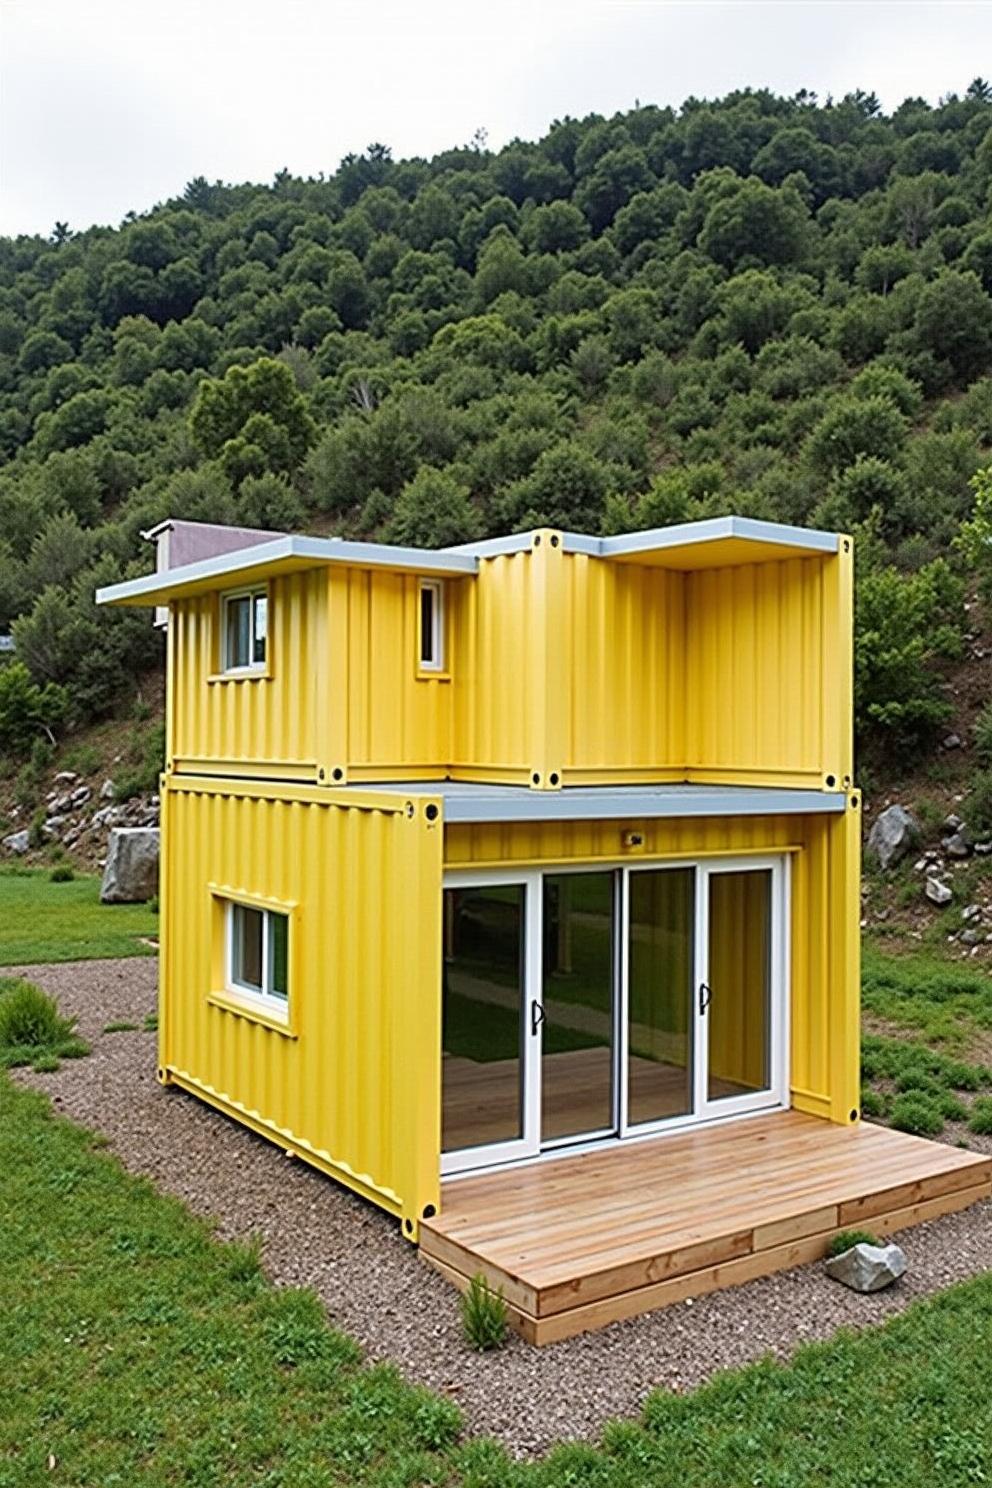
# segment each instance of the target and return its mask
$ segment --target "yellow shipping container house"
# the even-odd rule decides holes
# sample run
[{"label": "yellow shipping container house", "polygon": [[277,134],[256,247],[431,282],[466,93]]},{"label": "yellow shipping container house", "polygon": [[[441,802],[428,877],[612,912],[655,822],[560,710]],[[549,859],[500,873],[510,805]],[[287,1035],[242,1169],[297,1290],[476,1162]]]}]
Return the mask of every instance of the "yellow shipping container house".
[{"label": "yellow shipping container house", "polygon": [[[548,1183],[580,1205],[569,1250],[558,1227],[549,1248],[577,1255],[585,1225],[601,1239],[612,1221],[589,1208],[616,1181],[640,1218],[653,1192],[670,1220],[679,1164],[710,1165],[709,1203],[728,1174],[778,1143],[775,1172],[803,1173],[843,1135],[837,1172],[857,1169],[856,1131],[930,1147],[859,1125],[859,794],[852,782],[852,551],[848,537],[730,517],[604,539],[549,529],[438,551],[281,535],[100,591],[101,603],[168,606],[167,764],[162,783],[162,926],[159,1077],[203,1098],[391,1212],[460,1285],[474,1267],[505,1284],[518,1327],[538,1341],[669,1300],[652,1290],[677,1264],[624,1276],[611,1288],[572,1277],[567,1308],[472,1230],[473,1214],[510,1215],[509,1195],[527,1192],[519,1227],[552,1201]],[[775,1265],[790,1263],[781,1247],[840,1226],[843,1197],[819,1203],[817,1230],[792,1197],[768,1220]],[[723,1286],[760,1243],[750,1214],[751,1250],[717,1242],[700,1255]],[[661,1160],[660,1181],[615,1164]]]}]

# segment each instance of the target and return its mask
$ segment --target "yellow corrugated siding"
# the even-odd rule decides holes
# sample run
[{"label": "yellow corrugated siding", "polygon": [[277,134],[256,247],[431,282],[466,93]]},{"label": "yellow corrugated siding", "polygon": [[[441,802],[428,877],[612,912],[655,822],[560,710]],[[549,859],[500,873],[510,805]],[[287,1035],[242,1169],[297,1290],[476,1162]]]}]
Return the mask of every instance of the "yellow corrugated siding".
[{"label": "yellow corrugated siding", "polygon": [[271,625],[268,643],[269,657],[265,676],[220,677],[220,594],[196,596],[173,606],[170,624],[174,654],[171,757],[176,768],[194,769],[221,764],[243,766],[260,761],[278,765],[283,774],[313,779],[316,775],[323,710],[319,682],[326,646],[326,573],[320,569],[272,579],[269,583]]},{"label": "yellow corrugated siding", "polygon": [[[347,629],[347,764],[351,778],[405,769],[442,775],[451,754],[451,686],[445,675],[433,676],[418,672],[419,638],[419,581],[415,575],[350,569],[332,576],[334,614],[345,613]],[[449,607],[460,584],[448,581]],[[446,615],[446,629],[451,630],[451,615]],[[332,699],[332,707],[341,706],[341,699]]]},{"label": "yellow corrugated siding", "polygon": [[[331,792],[192,779],[168,782],[164,795],[167,852],[163,888],[163,972],[159,1062],[164,1072],[403,1217],[407,1233],[413,1233],[426,1205],[437,1206],[440,1090],[441,825],[427,820],[424,803],[380,795],[366,805],[343,806]],[[221,988],[213,890],[290,905],[290,1014],[293,1037],[209,1001]]]},{"label": "yellow corrugated siding", "polygon": [[452,704],[453,708],[452,773],[457,776],[502,777],[512,781],[529,781],[532,774],[545,769],[545,733],[548,702],[542,649],[544,645],[544,549],[485,559],[476,578],[449,589],[452,654]]},{"label": "yellow corrugated siding", "polygon": [[[680,819],[613,822],[453,825],[446,832],[445,867],[454,868],[621,862],[788,852],[791,866],[790,967],[791,1100],[798,1108],[841,1122],[850,1120],[859,1103],[859,795],[851,793],[847,812],[837,815]],[[635,853],[624,847],[624,837],[632,831],[643,837],[643,846]]]},{"label": "yellow corrugated siding", "polygon": [[691,573],[684,576],[686,601],[685,726],[686,761],[694,779],[807,779],[821,785],[829,774],[838,788],[851,785],[851,760],[848,656],[850,624],[849,559],[843,554],[825,559],[810,558]]},{"label": "yellow corrugated siding", "polygon": [[565,557],[567,603],[563,623],[555,645],[561,663],[562,711],[567,723],[563,763],[568,772],[609,772],[621,777],[669,769],[676,775],[682,771],[686,758],[685,726],[686,648],[684,600],[685,576],[660,568],[613,564],[578,554]]}]

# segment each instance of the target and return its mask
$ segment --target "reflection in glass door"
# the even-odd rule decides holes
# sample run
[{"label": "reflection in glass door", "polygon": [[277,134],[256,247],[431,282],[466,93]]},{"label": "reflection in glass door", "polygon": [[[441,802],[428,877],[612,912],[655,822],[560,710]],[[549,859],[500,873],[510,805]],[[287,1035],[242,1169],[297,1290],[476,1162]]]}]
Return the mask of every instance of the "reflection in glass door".
[{"label": "reflection in glass door", "polygon": [[615,939],[614,934],[615,873],[609,872],[546,874],[543,879],[543,976],[541,1000],[544,1015],[541,1079],[541,1143],[551,1144],[570,1138],[611,1134],[615,1129],[614,1066]]},{"label": "reflection in glass door", "polygon": [[690,868],[640,869],[627,873],[626,1126],[631,1127],[691,1114],[693,1107],[693,1001],[695,909],[695,869]]},{"label": "reflection in glass door", "polygon": [[445,888],[443,902],[442,1051],[442,1152],[463,1157],[445,1157],[445,1171],[526,1155],[536,1149],[535,1113],[531,1096],[530,1055],[537,1038],[537,1027],[532,1015],[528,946],[532,941],[532,896],[525,883],[497,883]]},{"label": "reflection in glass door", "polygon": [[700,990],[700,1013],[706,1027],[705,1103],[713,1112],[734,1102],[735,1106],[770,1091],[775,1083],[773,1044],[774,931],[775,877],[772,867],[724,870],[714,867],[706,871],[707,895],[705,980]]}]

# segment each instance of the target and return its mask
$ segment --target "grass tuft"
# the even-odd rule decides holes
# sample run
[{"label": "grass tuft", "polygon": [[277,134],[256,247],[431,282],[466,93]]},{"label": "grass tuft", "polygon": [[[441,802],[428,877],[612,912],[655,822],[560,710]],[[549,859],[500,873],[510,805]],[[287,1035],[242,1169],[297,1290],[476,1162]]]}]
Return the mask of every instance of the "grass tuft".
[{"label": "grass tuft", "polygon": [[468,1289],[461,1299],[461,1315],[463,1328],[466,1338],[473,1347],[482,1352],[500,1347],[505,1340],[507,1332],[507,1309],[501,1288],[493,1289],[481,1271],[471,1278]]},{"label": "grass tuft", "polygon": [[839,1232],[829,1243],[827,1255],[832,1258],[844,1253],[858,1244],[865,1244],[877,1246],[881,1243],[873,1233],[866,1230],[852,1229]]},{"label": "grass tuft", "polygon": [[939,1106],[931,1095],[918,1091],[910,1091],[896,1097],[893,1102],[890,1115],[890,1124],[895,1129],[916,1135],[929,1137],[938,1135],[944,1128],[944,1116]]}]

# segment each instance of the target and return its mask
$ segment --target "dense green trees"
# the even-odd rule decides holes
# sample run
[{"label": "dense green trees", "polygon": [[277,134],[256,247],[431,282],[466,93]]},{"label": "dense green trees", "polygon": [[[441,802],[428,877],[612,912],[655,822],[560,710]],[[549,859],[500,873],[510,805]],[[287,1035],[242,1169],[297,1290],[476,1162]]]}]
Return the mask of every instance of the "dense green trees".
[{"label": "dense green trees", "polygon": [[[717,100],[556,123],[542,140],[490,152],[482,139],[429,160],[396,161],[382,144],[345,159],[333,175],[305,181],[282,172],[268,188],[191,181],[181,196],[120,227],[0,241],[0,585],[0,627],[11,626],[36,685],[71,683],[76,714],[105,710],[157,648],[144,616],[97,614],[91,588],[148,561],[138,534],[165,514],[295,528],[319,512],[343,533],[442,544],[538,521],[613,530],[735,510],[792,522],[871,526],[872,559],[861,590],[863,725],[916,738],[930,714],[896,693],[903,637],[935,627],[934,559],[948,551],[975,498],[970,482],[992,447],[992,95],[979,83],[933,107],[913,99],[886,118],[871,94],[826,102],[745,90]],[[954,603],[937,584],[945,619]]]}]

